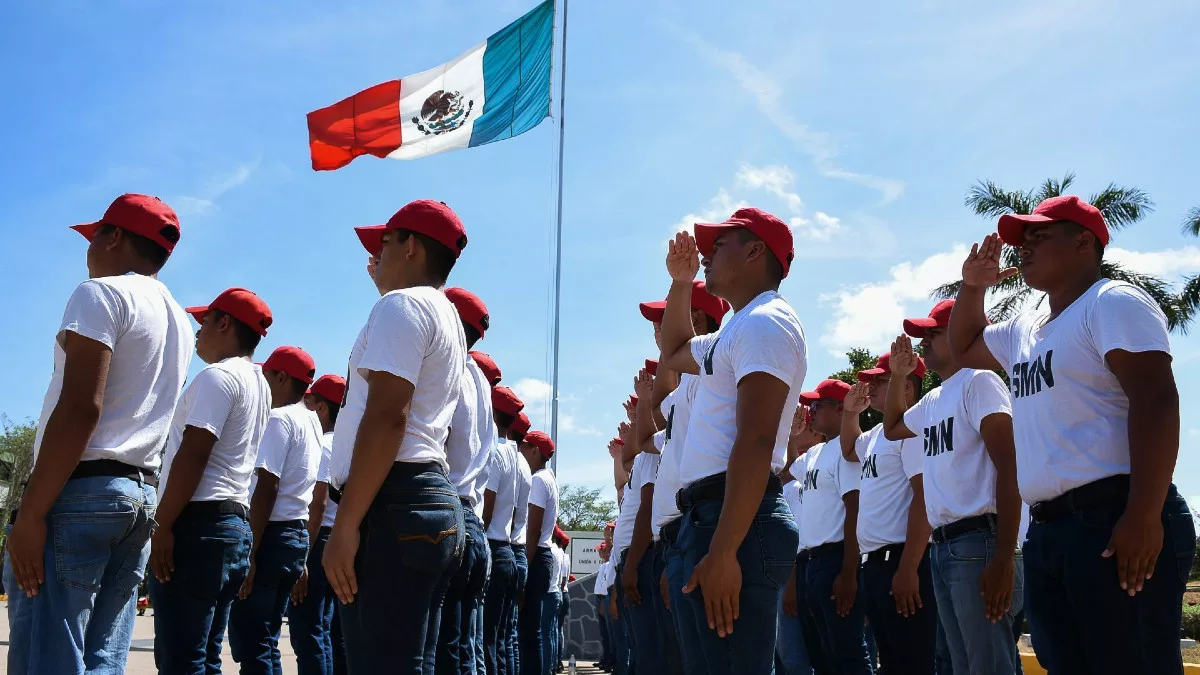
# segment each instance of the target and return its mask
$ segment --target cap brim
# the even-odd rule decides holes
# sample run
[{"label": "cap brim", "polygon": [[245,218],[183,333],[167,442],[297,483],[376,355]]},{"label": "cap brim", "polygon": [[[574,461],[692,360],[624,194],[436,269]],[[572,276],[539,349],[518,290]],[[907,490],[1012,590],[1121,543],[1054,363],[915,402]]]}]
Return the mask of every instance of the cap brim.
[{"label": "cap brim", "polygon": [[725,230],[740,227],[744,225],[733,223],[723,223],[719,224],[705,223],[696,223],[693,228],[698,250],[704,256],[710,256],[716,238]]},{"label": "cap brim", "polygon": [[925,337],[927,330],[933,328],[937,327],[937,321],[931,318],[925,317],[926,318],[906,319],[902,322],[905,334],[911,337],[921,338]]},{"label": "cap brim", "polygon": [[816,401],[820,399],[821,395],[814,391],[812,392],[802,392],[800,395],[800,400],[805,403],[811,403]]},{"label": "cap brim", "polygon": [[652,322],[661,323],[663,319],[666,305],[666,301],[654,301],[652,302],[644,302],[639,304],[639,308],[641,313],[644,318]]},{"label": "cap brim", "polygon": [[1021,246],[1024,236],[1024,231],[1027,225],[1055,222],[1054,218],[1042,215],[1026,214],[1007,214],[1000,217],[997,227],[997,231],[1002,241],[1010,246]]},{"label": "cap brim", "polygon": [[79,233],[90,242],[94,237],[96,233],[103,223],[100,222],[90,223],[75,225],[69,228]]},{"label": "cap brim", "polygon": [[878,376],[887,372],[889,372],[881,368],[873,368],[860,371],[857,374],[857,379],[861,382],[867,382],[871,381]]},{"label": "cap brim", "polygon": [[381,253],[383,242],[382,243],[383,234],[387,229],[387,225],[373,225],[371,226],[359,226],[354,228],[357,235],[364,248],[373,256],[377,256]]},{"label": "cap brim", "polygon": [[203,319],[209,310],[209,306],[194,306],[185,308],[185,312],[192,316],[198,323],[203,323]]}]

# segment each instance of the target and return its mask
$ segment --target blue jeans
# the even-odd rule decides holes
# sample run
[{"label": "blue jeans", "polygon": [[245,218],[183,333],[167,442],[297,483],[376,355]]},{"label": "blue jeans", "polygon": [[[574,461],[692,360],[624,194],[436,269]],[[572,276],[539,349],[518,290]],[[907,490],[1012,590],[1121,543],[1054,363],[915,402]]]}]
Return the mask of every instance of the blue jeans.
[{"label": "blue jeans", "polygon": [[173,525],[175,568],[170,580],[164,585],[151,576],[148,589],[153,609],[155,642],[154,649],[156,667],[162,673],[205,673],[216,674],[221,672],[221,649],[233,602],[248,572],[252,537],[248,521],[239,514],[198,513],[198,508],[189,506],[184,509]]},{"label": "blue jeans", "polygon": [[517,675],[521,672],[520,635],[520,609],[524,601],[529,569],[526,550],[524,545],[512,544],[516,569],[517,593],[511,604],[510,626],[507,632],[508,639],[509,671],[512,675]]},{"label": "blue jeans", "polygon": [[545,652],[544,643],[551,636],[543,634],[542,623],[546,595],[551,592],[555,577],[554,569],[555,563],[553,555],[548,547],[539,547],[534,558],[529,560],[528,577],[525,590],[524,605],[520,613],[520,666],[522,675],[545,675],[547,668],[543,660]]},{"label": "blue jeans", "polygon": [[508,637],[511,630],[511,609],[516,597],[516,562],[511,546],[506,542],[491,541],[490,545],[491,563],[491,572],[486,591],[484,611],[484,642],[486,658],[487,675],[508,674]]},{"label": "blue jeans", "polygon": [[330,633],[333,661],[333,675],[347,675],[348,669],[346,662],[345,645],[340,616],[342,612],[336,600],[336,593],[330,628]]},{"label": "blue jeans", "polygon": [[488,542],[484,534],[482,523],[471,509],[464,503],[463,514],[466,538],[463,556],[457,572],[450,580],[443,604],[439,634],[437,640],[436,672],[440,675],[475,675],[484,665],[476,663],[476,645],[483,640],[477,625],[483,606],[484,594],[490,569],[491,555]]},{"label": "blue jeans", "polygon": [[808,555],[798,554],[796,558],[795,569],[797,608],[801,631],[799,640],[803,642],[808,662],[816,675],[831,675],[835,672],[829,664],[827,655],[822,648],[816,620],[807,603]]},{"label": "blue jeans", "polygon": [[[833,594],[834,581],[842,571],[844,562],[844,550],[842,542],[836,544],[818,547],[810,551],[807,563],[804,603],[814,621],[822,655],[832,671],[841,675],[869,675],[874,671],[868,653],[865,635],[865,616],[862,586],[860,581],[851,611],[847,617],[839,616]],[[857,565],[854,571],[858,573]]]},{"label": "blue jeans", "polygon": [[[733,632],[724,638],[708,627],[701,589],[685,595],[685,602],[690,603],[696,621],[702,655],[708,662],[708,672],[712,675],[770,675],[773,671],[778,609],[784,588],[792,571],[793,559],[798,543],[798,531],[791,512],[780,492],[766,492],[737,552],[742,578],[739,616],[734,622]],[[678,537],[683,556],[683,578],[690,578],[701,559],[707,554],[721,514],[723,499],[687,505]]]},{"label": "blue jeans", "polygon": [[881,665],[888,675],[933,675],[934,669],[938,616],[928,550],[923,556],[917,570],[922,607],[907,618],[897,612],[892,590],[893,579],[898,571],[903,548],[902,546],[887,547],[886,561],[875,557],[862,565],[859,592],[877,644]]},{"label": "blue jeans", "polygon": [[[653,549],[648,549],[639,560],[637,567],[637,589],[642,601],[635,605],[625,593],[623,587],[620,594],[622,598],[621,611],[627,614],[626,627],[631,636],[630,643],[633,650],[633,659],[639,671],[647,673],[663,673],[667,670],[662,647],[664,639],[659,630],[659,623],[655,608],[654,597],[658,592],[657,582],[652,580],[654,572]],[[623,576],[628,566],[627,559],[628,549],[622,553],[620,568]],[[622,584],[622,579],[618,578],[616,584]]]},{"label": "blue jeans", "polygon": [[652,601],[658,628],[658,634],[662,640],[661,650],[667,675],[684,675],[679,644],[670,611],[663,599],[661,589],[661,580],[665,574],[668,544],[665,539],[661,539],[653,544],[653,560],[652,573],[648,581],[654,586],[648,598]]},{"label": "blue jeans", "polygon": [[788,616],[783,610],[783,606],[781,601],[778,619],[778,623],[776,647],[777,667],[778,675],[813,675],[813,669],[809,661],[804,635],[803,623],[799,616]]},{"label": "blue jeans", "polygon": [[692,603],[687,601],[682,590],[688,580],[683,574],[684,562],[683,553],[678,544],[678,536],[671,537],[671,527],[664,527],[662,536],[666,542],[666,547],[663,555],[668,583],[668,591],[671,604],[670,615],[678,642],[683,672],[689,675],[708,675],[707,663],[702,654],[698,628],[705,620],[703,614],[697,620]]},{"label": "blue jeans", "polygon": [[298,675],[332,675],[334,670],[334,656],[331,630],[336,600],[336,595],[328,580],[321,562],[325,546],[331,533],[331,527],[321,527],[307,557],[308,584],[306,597],[300,604],[289,606],[288,617],[291,643],[296,656]]},{"label": "blue jeans", "polygon": [[594,594],[593,598],[597,620],[601,641],[602,650],[601,657],[597,663],[601,666],[606,666],[611,667],[614,663],[612,640],[609,629],[609,623],[606,617],[608,609],[608,598],[607,594]]},{"label": "blue jeans", "polygon": [[[627,627],[627,614],[623,606],[622,595],[619,583],[615,583],[611,588],[609,596],[610,600],[614,600],[618,610],[618,617],[613,619],[610,612],[605,611],[608,618],[610,635],[613,640],[615,659],[613,667],[613,675],[630,675],[633,671],[634,661],[631,640]],[[616,569],[617,577],[619,578],[620,569],[619,564]]]},{"label": "blue jeans", "polygon": [[233,603],[229,624],[229,637],[232,656],[239,663],[241,675],[282,675],[281,656],[278,645],[284,615],[290,600],[291,590],[303,571],[308,550],[308,536],[303,521],[268,522],[253,558],[254,573],[249,596]]},{"label": "blue jeans", "polygon": [[543,636],[542,663],[542,672],[549,675],[558,664],[558,652],[560,636],[559,627],[559,611],[561,607],[562,599],[561,591],[556,587],[546,594],[543,600],[541,622],[541,631]]},{"label": "blue jeans", "polygon": [[1088,508],[1050,522],[1031,524],[1024,548],[1026,575],[1025,593],[1034,645],[1039,659],[1049,672],[1105,674],[1139,672],[1169,675],[1183,672],[1179,645],[1182,597],[1195,553],[1196,532],[1186,503],[1172,484],[1162,511],[1163,543],[1151,578],[1145,581],[1143,590],[1131,597],[1119,587],[1116,558],[1101,558],[1115,525],[1124,511],[1125,499]]},{"label": "blue jeans", "polygon": [[47,534],[43,560],[44,582],[37,596],[29,598],[18,589],[7,554],[4,563],[4,584],[9,593],[9,647],[7,673],[15,675],[58,673],[123,674],[135,620],[137,590],[148,561],[156,497],[154,488],[138,481],[120,477],[94,477],[67,480],[47,516]]},{"label": "blue jeans", "polygon": [[354,565],[359,591],[352,603],[339,606],[348,665],[352,673],[432,673],[440,610],[450,578],[457,572],[465,545],[463,509],[455,490],[439,466],[430,464],[395,463],[360,524],[360,541]]},{"label": "blue jeans", "polygon": [[986,566],[994,557],[996,536],[994,528],[965,533],[944,542],[934,544],[931,553],[932,574],[939,617],[943,628],[955,675],[990,675],[994,673],[1015,673],[1018,654],[1012,635],[1012,621],[1023,603],[1023,566],[1016,563],[1012,606],[1001,621],[993,623],[986,617],[984,599],[980,592],[979,579]]}]

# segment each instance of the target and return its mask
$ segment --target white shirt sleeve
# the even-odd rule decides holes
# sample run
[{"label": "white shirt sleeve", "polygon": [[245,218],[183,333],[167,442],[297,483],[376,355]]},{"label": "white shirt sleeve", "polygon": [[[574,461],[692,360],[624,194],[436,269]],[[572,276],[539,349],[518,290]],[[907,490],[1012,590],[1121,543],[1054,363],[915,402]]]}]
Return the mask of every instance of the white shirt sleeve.
[{"label": "white shirt sleeve", "polygon": [[1011,401],[1009,393],[1002,380],[994,373],[990,371],[977,371],[965,386],[965,405],[969,423],[977,432],[983,419],[992,414],[1001,413],[1011,417]]},{"label": "white shirt sleeve", "polygon": [[928,398],[922,398],[912,407],[904,413],[902,420],[905,427],[919,439],[923,431],[927,425],[927,410],[926,412]]},{"label": "white shirt sleeve", "polygon": [[[854,450],[859,462],[862,462],[866,457],[871,436],[870,431],[861,433],[854,441]],[[840,438],[838,442],[840,452]],[[878,433],[882,434],[882,430]]]},{"label": "white shirt sleeve", "polygon": [[661,453],[663,449],[665,442],[665,436],[666,434],[665,429],[657,432],[653,435],[652,440],[655,448]]},{"label": "white shirt sleeve", "polygon": [[840,447],[837,447],[838,453],[835,475],[838,486],[838,494],[842,497],[849,493],[860,489],[861,473],[861,468],[858,464],[847,461],[840,453]]},{"label": "white shirt sleeve", "polygon": [[381,299],[372,314],[367,327],[367,342],[358,367],[360,375],[367,378],[367,371],[378,371],[387,372],[403,379],[416,386],[423,360],[429,349],[431,337],[436,329],[428,312],[413,297],[401,292],[390,294]]},{"label": "white shirt sleeve", "polygon": [[707,354],[713,347],[719,339],[721,334],[719,332],[694,337],[689,343],[689,347],[693,358],[696,364],[700,366],[700,370],[704,375],[704,365]]},{"label": "white shirt sleeve", "polygon": [[[644,486],[655,483],[661,455],[656,455],[643,453],[638,456],[639,460],[634,472],[634,488],[640,491]],[[656,435],[664,432],[658,432]]]},{"label": "white shirt sleeve", "polygon": [[206,366],[196,377],[190,386],[193,395],[191,408],[187,412],[184,425],[206,430],[219,439],[237,394],[237,385],[233,377],[226,370]]},{"label": "white shirt sleeve", "polygon": [[786,329],[772,316],[751,314],[739,325],[740,333],[732,344],[731,355],[735,382],[739,382],[748,375],[759,372],[768,374],[785,383],[790,383],[804,357]]},{"label": "white shirt sleeve", "polygon": [[292,440],[292,433],[290,422],[286,416],[272,414],[267,423],[259,447],[255,466],[266,470],[277,477],[282,476],[283,466]]},{"label": "white shirt sleeve", "polygon": [[923,445],[920,439],[914,438],[901,440],[900,453],[902,465],[906,478],[910,479],[918,475],[923,474]]},{"label": "white shirt sleeve", "polygon": [[[501,452],[498,447],[493,446],[493,450],[488,461],[488,474],[485,489],[498,494],[504,477],[504,469]],[[511,484],[511,476],[507,476],[507,477]]]},{"label": "white shirt sleeve", "polygon": [[991,324],[985,327],[983,333],[984,343],[1005,372],[1011,369],[1011,359],[1013,351],[1013,337],[1015,330],[1015,321],[1011,319],[997,324]]},{"label": "white shirt sleeve", "polygon": [[548,482],[542,475],[540,471],[532,475],[532,482],[529,497],[529,504],[538,506],[544,509],[551,503],[551,499]]},{"label": "white shirt sleeve", "polygon": [[124,300],[112,287],[98,280],[88,280],[78,286],[68,300],[58,334],[59,344],[63,344],[64,332],[73,332],[103,344],[111,350],[125,330],[127,322],[127,314]]},{"label": "white shirt sleeve", "polygon": [[1127,284],[1118,284],[1105,289],[1098,296],[1087,319],[1087,325],[1097,352],[1103,358],[1111,351],[1118,349],[1134,353],[1158,351],[1170,354],[1167,320],[1160,307],[1143,291]]}]

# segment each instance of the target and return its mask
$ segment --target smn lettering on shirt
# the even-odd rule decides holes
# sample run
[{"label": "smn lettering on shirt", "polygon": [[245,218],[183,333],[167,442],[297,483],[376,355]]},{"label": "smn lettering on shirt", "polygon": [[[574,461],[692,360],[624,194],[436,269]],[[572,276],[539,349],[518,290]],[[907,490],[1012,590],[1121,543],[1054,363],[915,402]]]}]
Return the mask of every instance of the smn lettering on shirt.
[{"label": "smn lettering on shirt", "polygon": [[1047,388],[1054,388],[1054,377],[1052,369],[1052,360],[1053,350],[1048,350],[1044,357],[1040,356],[1031,362],[1022,362],[1014,364],[1012,368],[1011,387],[1013,398],[1019,398],[1042,392],[1043,382]]},{"label": "smn lettering on shirt", "polygon": [[877,464],[876,463],[877,455],[868,456],[863,463],[861,471],[860,479],[865,480],[871,478],[878,478]]},{"label": "smn lettering on shirt", "polygon": [[804,486],[804,490],[816,489],[819,472],[819,469],[813,469],[806,472]]},{"label": "smn lettering on shirt", "polygon": [[952,416],[940,422],[924,429],[924,454],[931,457],[953,451],[953,431],[954,417]]}]

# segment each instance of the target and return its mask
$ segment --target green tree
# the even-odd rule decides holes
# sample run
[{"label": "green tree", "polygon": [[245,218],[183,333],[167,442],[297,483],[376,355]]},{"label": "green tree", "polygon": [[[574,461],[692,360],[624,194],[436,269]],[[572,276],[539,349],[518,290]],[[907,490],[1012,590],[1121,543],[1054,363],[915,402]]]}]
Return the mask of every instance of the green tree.
[{"label": "green tree", "polygon": [[5,416],[0,415],[0,490],[0,522],[8,522],[8,516],[19,503],[23,493],[23,486],[32,469],[33,459],[33,447],[36,434],[36,426],[33,422],[15,423]]},{"label": "green tree", "polygon": [[[977,214],[992,219],[1005,214],[1029,214],[1043,200],[1068,193],[1076,174],[1068,173],[1061,179],[1048,179],[1036,188],[1028,190],[1008,190],[990,181],[981,181],[968,190],[964,203]],[[1101,211],[1111,229],[1120,230],[1140,221],[1153,212],[1154,204],[1141,188],[1119,186],[1111,182],[1107,187],[1089,197],[1088,201]],[[1110,260],[1102,261],[1102,276],[1128,282],[1143,289],[1158,303],[1167,318],[1170,329],[1185,332],[1191,321],[1193,312],[1184,307],[1167,282],[1160,278],[1130,270]],[[1018,274],[999,283],[988,292],[992,305],[989,315],[992,321],[1002,321],[1014,315],[1035,293]],[[1005,245],[1002,255],[1002,264],[1007,267],[1021,267],[1018,249]],[[962,282],[956,281],[938,287],[932,294],[939,298],[954,298]],[[1200,306],[1200,281],[1196,289],[1197,303],[1191,307]],[[1036,299],[1039,304],[1045,296],[1040,296]],[[1196,229],[1200,233],[1200,221]]]},{"label": "green tree", "polygon": [[[849,367],[831,374],[828,379],[837,379],[852,385],[858,382],[857,373],[862,370],[873,368],[877,362],[880,355],[873,355],[869,349],[863,348],[852,348],[846,353]],[[860,416],[860,428],[865,431],[882,422],[883,414],[868,407]],[[922,392],[927,392],[941,384],[941,379],[933,371],[927,371],[922,382]]]},{"label": "green tree", "polygon": [[558,523],[564,530],[577,531],[602,531],[605,524],[615,519],[617,514],[617,505],[616,501],[600,498],[601,490],[577,485],[564,484],[560,490]]},{"label": "green tree", "polygon": [[[1187,327],[1200,309],[1200,273],[1186,279],[1177,299],[1178,313],[1183,317],[1185,326],[1180,332],[1185,332]],[[1189,210],[1182,223],[1182,229],[1185,234],[1195,237],[1200,237],[1200,205]]]}]

